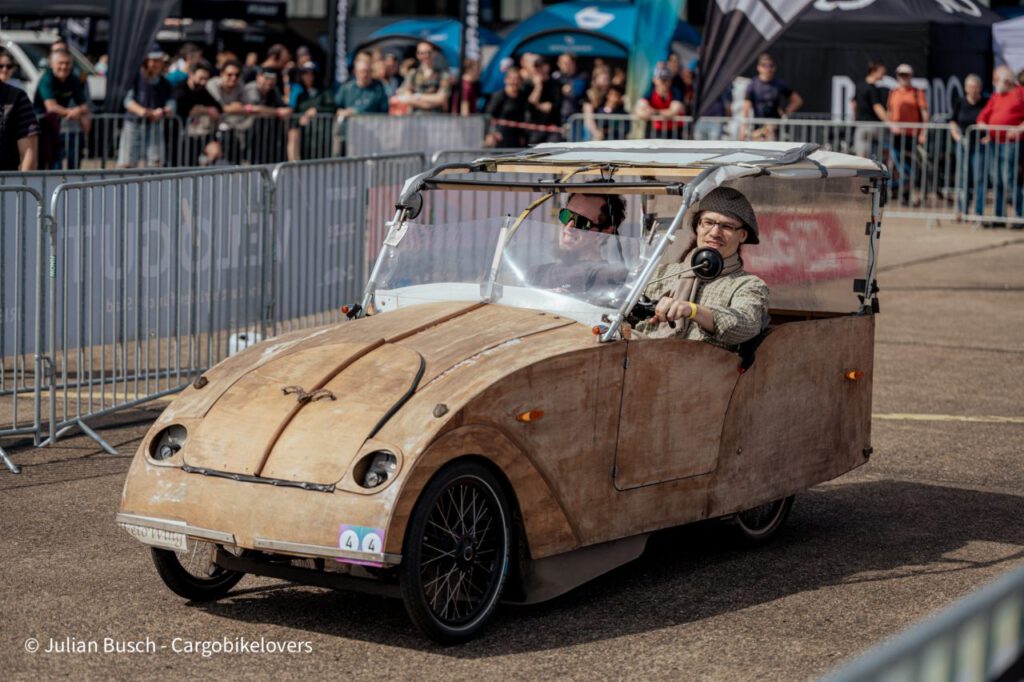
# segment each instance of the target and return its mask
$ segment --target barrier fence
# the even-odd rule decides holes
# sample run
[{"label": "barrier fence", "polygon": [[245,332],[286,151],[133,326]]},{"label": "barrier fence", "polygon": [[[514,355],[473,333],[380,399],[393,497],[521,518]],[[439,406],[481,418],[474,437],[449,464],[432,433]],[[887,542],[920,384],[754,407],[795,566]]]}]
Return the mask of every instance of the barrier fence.
[{"label": "barrier fence", "polygon": [[[84,180],[85,174],[71,174],[55,188],[47,184],[53,174],[19,174],[21,179],[42,184],[43,188],[0,184],[0,265],[5,273],[0,284],[0,360],[0,436],[27,435],[37,444],[52,443],[74,427],[83,430],[109,452],[116,452],[88,426],[93,419],[178,391],[202,371],[243,347],[281,331],[339,320],[339,305],[357,300],[368,268],[367,221],[389,212],[406,177],[422,170],[426,161],[420,154],[288,163],[277,166],[248,166]],[[0,460],[15,473],[18,467],[0,450]]]},{"label": "barrier fence", "polygon": [[[42,308],[45,242],[43,222],[44,210],[42,194],[32,188],[0,186],[0,214],[5,217],[5,232],[9,232],[13,238],[0,240],[0,324],[0,435],[31,434],[38,446],[41,421],[40,358],[34,351],[40,342],[43,318],[37,314]],[[21,471],[0,447],[0,461],[14,473]]]},{"label": "barrier fence", "polygon": [[824,682],[866,682],[878,680],[904,680],[908,682],[940,682],[1024,679],[1024,569],[1016,569],[993,583],[961,600],[951,607],[824,677]]}]

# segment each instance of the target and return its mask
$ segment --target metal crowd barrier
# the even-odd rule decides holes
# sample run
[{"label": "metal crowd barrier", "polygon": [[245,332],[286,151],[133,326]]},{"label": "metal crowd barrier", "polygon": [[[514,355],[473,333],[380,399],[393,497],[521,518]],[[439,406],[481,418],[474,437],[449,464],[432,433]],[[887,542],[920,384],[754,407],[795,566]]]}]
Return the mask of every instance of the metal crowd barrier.
[{"label": "metal crowd barrier", "polygon": [[456,116],[445,114],[417,114],[405,116],[359,114],[348,117],[344,126],[346,156],[355,157],[393,153],[421,153],[429,156],[440,150],[473,148],[482,145],[487,127],[488,116],[482,115]]},{"label": "metal crowd barrier", "polygon": [[581,113],[570,116],[565,125],[565,140],[572,142],[596,140],[655,139],[694,139],[694,127],[693,118],[686,116],[653,116],[648,120],[628,114],[596,114]]},{"label": "metal crowd barrier", "polygon": [[[512,213],[517,214],[530,199],[523,192],[495,192],[447,191],[427,193],[424,211],[425,215],[422,219],[436,225],[451,223],[455,220],[470,221]],[[431,166],[447,163],[470,162],[479,158],[521,151],[513,148],[489,148],[481,149],[446,150],[435,153],[431,158]],[[515,179],[512,174],[495,173],[487,178],[496,182]]]},{"label": "metal crowd barrier", "polygon": [[982,682],[988,680],[1024,680],[1024,567],[1008,574],[892,640],[872,650],[823,678],[823,682],[866,682],[878,680],[899,680],[909,682]]},{"label": "metal crowd barrier", "polygon": [[49,396],[50,442],[77,425],[110,452],[115,453],[84,421],[133,406],[181,389],[196,374],[227,356],[234,346],[243,345],[267,333],[267,289],[268,235],[272,218],[268,210],[268,168],[232,168],[145,177],[64,184],[55,189],[49,205],[55,235],[50,257],[55,269],[46,312],[48,331],[43,352],[52,364],[54,376]]},{"label": "metal crowd barrier", "polygon": [[[44,374],[39,353],[42,331],[42,317],[36,314],[43,305],[45,240],[43,197],[36,189],[22,186],[0,186],[0,218],[7,227],[0,236],[0,328],[0,436],[24,434],[32,436],[35,444],[40,442],[43,424],[40,400],[40,387]],[[15,474],[21,471],[0,447],[0,461]]]},{"label": "metal crowd barrier", "polygon": [[384,222],[393,214],[395,201],[405,179],[424,168],[425,158],[420,154],[401,154],[358,159],[336,159],[285,163],[276,167],[272,174],[276,213],[273,246],[275,257],[271,287],[273,304],[274,334],[341,320],[340,305],[359,300],[368,273],[371,235],[379,235]]},{"label": "metal crowd barrier", "polygon": [[1018,229],[1024,227],[1024,138],[1019,127],[997,126],[970,126],[951,150],[956,168],[956,211],[962,218],[1000,226],[1009,224]]},{"label": "metal crowd barrier", "polygon": [[424,169],[426,164],[426,157],[424,153],[412,153],[366,157],[367,170],[366,233],[366,249],[364,264],[372,263],[376,258],[387,230],[387,223],[393,219],[395,211],[395,203],[406,180]]}]

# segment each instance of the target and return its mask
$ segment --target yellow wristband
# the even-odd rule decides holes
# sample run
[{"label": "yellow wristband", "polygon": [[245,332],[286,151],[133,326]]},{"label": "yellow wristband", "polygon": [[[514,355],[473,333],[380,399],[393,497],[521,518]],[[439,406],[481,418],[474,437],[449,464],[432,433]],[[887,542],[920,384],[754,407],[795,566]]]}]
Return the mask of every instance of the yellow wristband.
[{"label": "yellow wristband", "polygon": [[697,313],[697,308],[696,304],[689,300],[690,309],[690,313],[687,319],[691,320],[694,319]]}]

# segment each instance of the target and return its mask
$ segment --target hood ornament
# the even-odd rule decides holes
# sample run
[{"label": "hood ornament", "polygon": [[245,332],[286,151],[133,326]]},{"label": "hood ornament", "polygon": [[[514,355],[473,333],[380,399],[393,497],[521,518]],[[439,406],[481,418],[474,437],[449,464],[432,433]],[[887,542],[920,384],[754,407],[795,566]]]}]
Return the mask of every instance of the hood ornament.
[{"label": "hood ornament", "polygon": [[282,391],[284,395],[296,394],[299,403],[303,404],[316,401],[326,397],[333,401],[336,400],[336,396],[330,390],[323,388],[307,393],[301,386],[292,385],[283,387]]}]

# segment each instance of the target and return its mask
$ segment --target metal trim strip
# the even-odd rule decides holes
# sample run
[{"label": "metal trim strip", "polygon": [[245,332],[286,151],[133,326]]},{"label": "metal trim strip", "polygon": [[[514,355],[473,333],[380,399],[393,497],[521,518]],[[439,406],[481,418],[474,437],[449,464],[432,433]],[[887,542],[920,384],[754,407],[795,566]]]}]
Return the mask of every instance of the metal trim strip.
[{"label": "metal trim strip", "polygon": [[297,554],[318,557],[348,559],[356,561],[368,561],[381,563],[389,565],[398,565],[401,561],[401,555],[385,553],[353,552],[334,547],[274,540],[257,537],[254,541],[255,548],[292,554]]},{"label": "metal trim strip", "polygon": [[125,513],[118,513],[114,520],[119,524],[135,525],[173,532],[179,532],[191,536],[220,543],[234,545],[236,544],[235,536],[231,533],[193,526],[184,522]]}]

